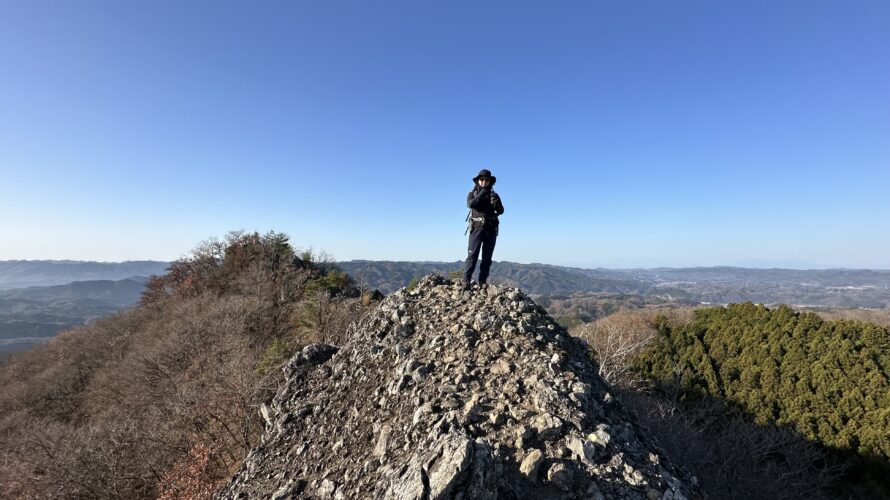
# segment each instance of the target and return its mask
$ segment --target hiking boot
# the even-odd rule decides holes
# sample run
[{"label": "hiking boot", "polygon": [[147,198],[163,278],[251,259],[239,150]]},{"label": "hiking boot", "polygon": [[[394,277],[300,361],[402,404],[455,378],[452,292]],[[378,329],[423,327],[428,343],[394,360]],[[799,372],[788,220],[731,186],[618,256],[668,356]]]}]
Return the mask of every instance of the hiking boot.
[{"label": "hiking boot", "polygon": [[471,285],[469,281],[463,281],[461,285],[461,290],[464,291],[469,291],[471,287]]}]

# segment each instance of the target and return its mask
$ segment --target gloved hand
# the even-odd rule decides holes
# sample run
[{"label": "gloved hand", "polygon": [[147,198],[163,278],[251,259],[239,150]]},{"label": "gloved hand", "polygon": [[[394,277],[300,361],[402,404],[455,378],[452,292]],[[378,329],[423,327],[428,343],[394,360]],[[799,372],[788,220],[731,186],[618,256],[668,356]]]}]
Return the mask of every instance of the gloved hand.
[{"label": "gloved hand", "polygon": [[496,214],[500,214],[503,213],[503,207],[500,198],[498,194],[492,190],[490,194],[490,203]]}]

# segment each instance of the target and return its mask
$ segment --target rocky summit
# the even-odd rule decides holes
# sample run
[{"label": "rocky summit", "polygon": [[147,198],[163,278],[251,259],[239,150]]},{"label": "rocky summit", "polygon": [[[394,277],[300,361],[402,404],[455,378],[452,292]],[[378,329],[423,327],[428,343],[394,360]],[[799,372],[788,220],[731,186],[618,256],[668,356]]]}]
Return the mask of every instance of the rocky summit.
[{"label": "rocky summit", "polygon": [[590,358],[586,343],[569,335],[520,290],[492,285],[463,292],[458,283],[430,274],[413,288],[396,291],[350,328],[345,346],[309,345],[285,366],[286,379],[269,405],[261,408],[266,425],[261,444],[252,450],[240,469],[216,498],[441,499],[679,499],[699,497],[694,480],[675,468],[611,395]]}]

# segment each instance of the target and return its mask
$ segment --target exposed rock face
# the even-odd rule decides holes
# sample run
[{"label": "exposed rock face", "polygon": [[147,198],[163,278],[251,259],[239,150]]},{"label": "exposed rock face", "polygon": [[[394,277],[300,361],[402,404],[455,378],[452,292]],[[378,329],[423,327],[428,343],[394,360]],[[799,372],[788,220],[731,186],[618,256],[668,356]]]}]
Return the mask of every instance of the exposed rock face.
[{"label": "exposed rock face", "polygon": [[284,368],[288,377],[269,407],[262,408],[267,424],[263,439],[217,498],[450,499],[534,498],[539,499],[678,499],[698,497],[693,480],[676,471],[609,395],[588,355],[587,346],[567,333],[519,290],[492,286],[461,293],[459,285],[436,275],[426,277],[411,291],[403,289],[384,299],[378,307],[350,329],[348,342],[339,349],[324,345],[309,346]]}]

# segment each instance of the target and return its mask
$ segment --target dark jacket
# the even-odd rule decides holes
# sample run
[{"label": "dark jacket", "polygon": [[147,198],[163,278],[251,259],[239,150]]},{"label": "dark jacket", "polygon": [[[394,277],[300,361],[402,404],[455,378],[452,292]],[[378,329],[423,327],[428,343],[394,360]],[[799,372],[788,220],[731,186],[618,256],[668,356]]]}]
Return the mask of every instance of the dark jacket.
[{"label": "dark jacket", "polygon": [[[495,229],[499,226],[498,216],[504,213],[504,208],[500,197],[489,187],[481,187],[476,185],[473,190],[468,193],[467,200],[467,206],[471,209],[472,227],[475,228],[483,227],[487,229]],[[485,221],[479,221],[480,218]]]}]

